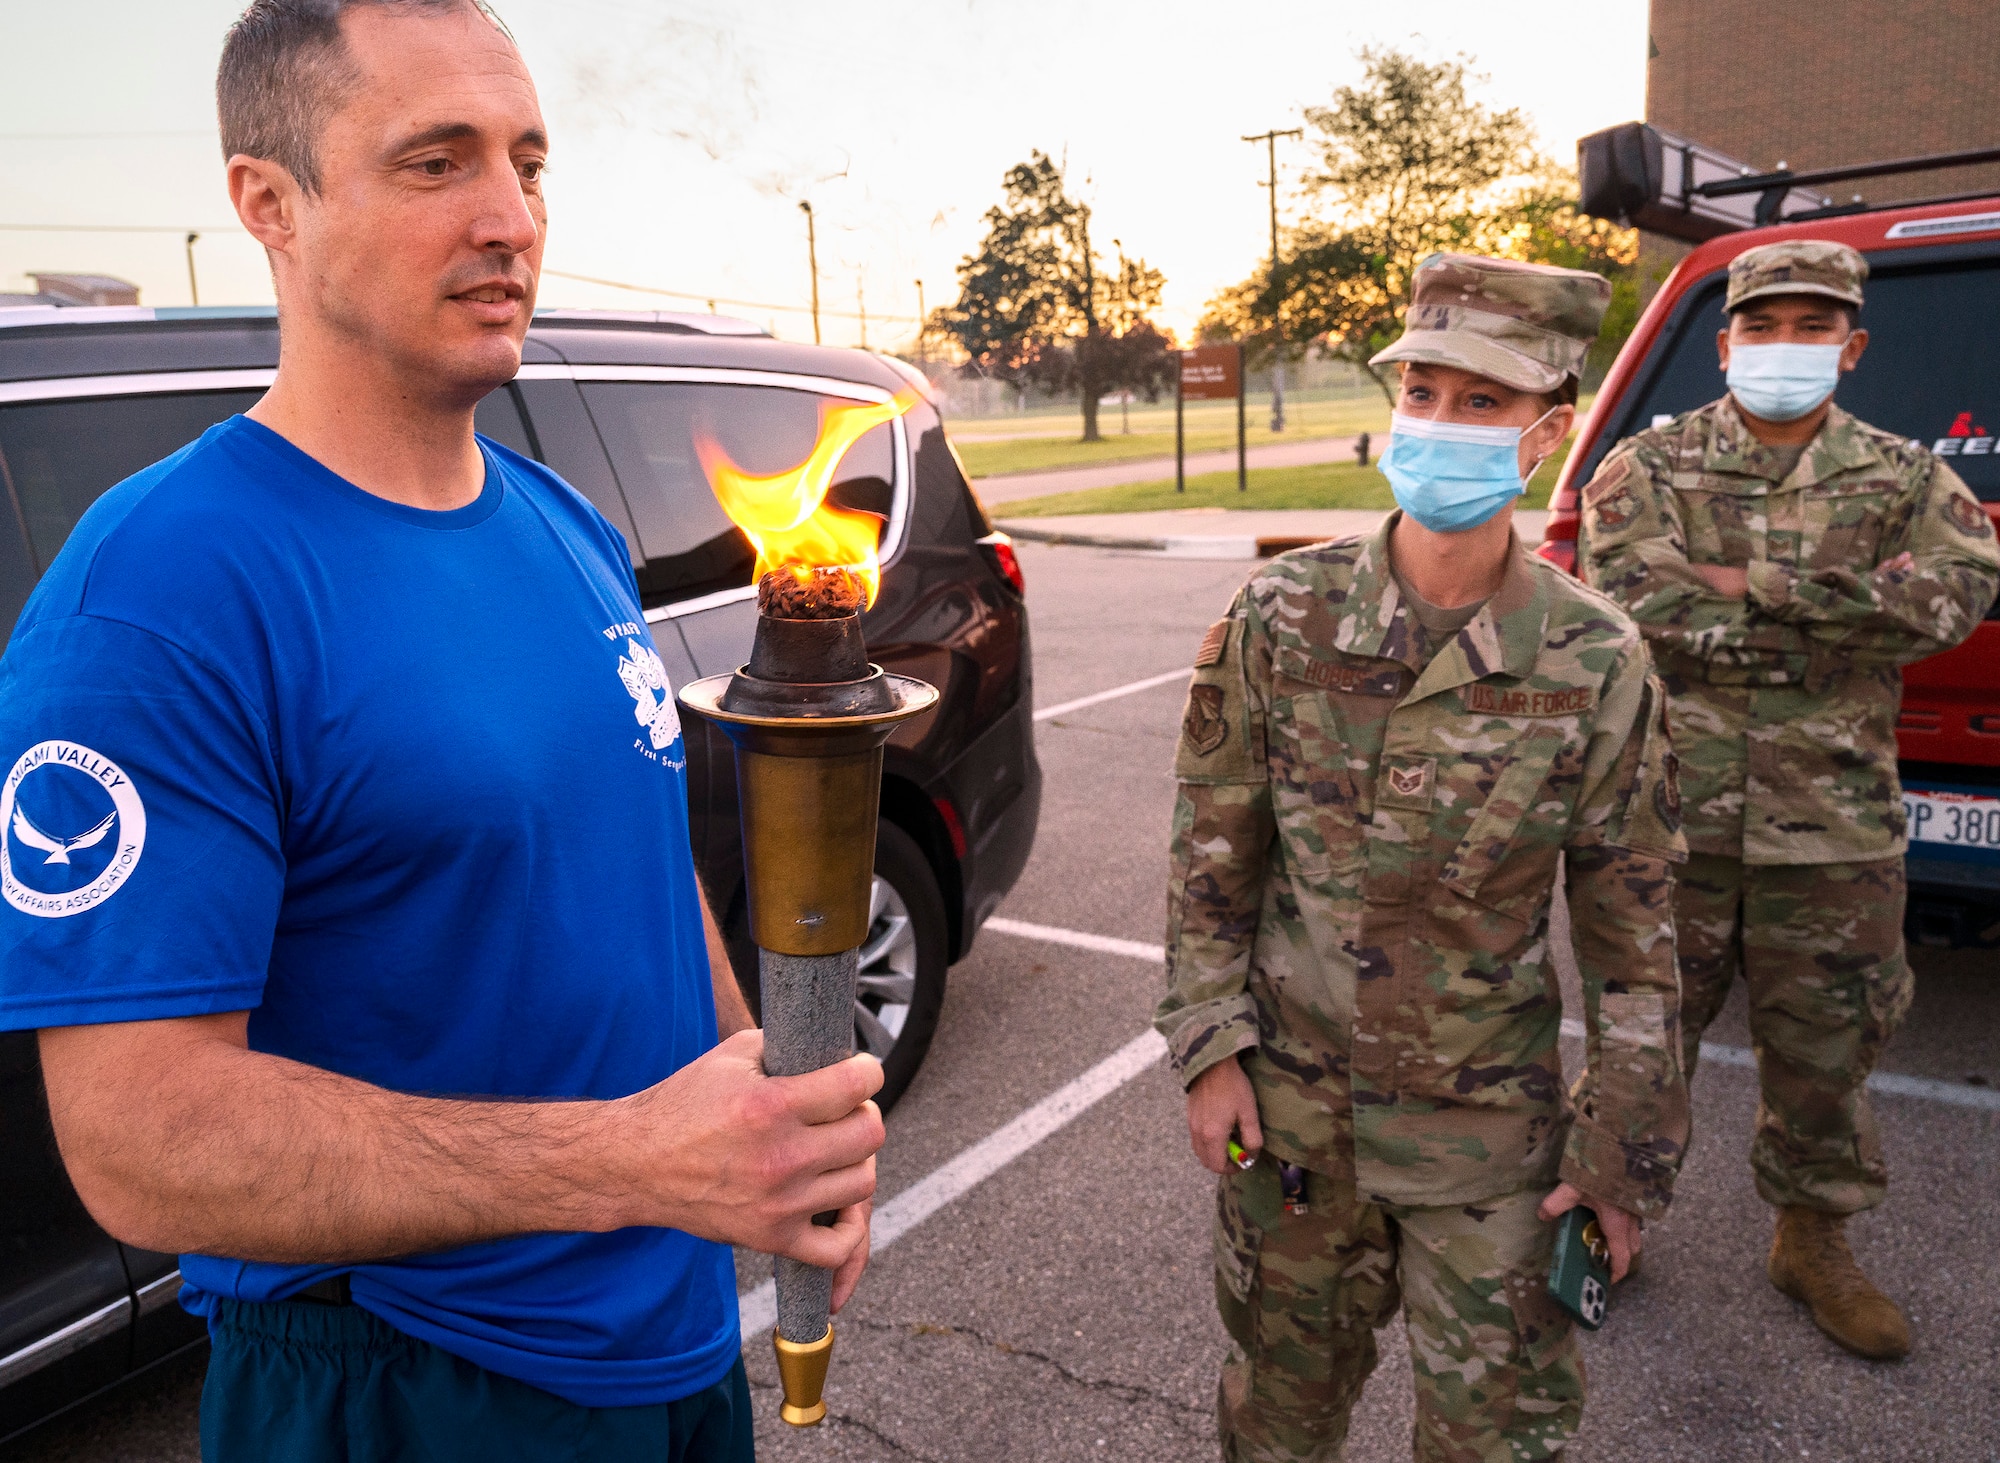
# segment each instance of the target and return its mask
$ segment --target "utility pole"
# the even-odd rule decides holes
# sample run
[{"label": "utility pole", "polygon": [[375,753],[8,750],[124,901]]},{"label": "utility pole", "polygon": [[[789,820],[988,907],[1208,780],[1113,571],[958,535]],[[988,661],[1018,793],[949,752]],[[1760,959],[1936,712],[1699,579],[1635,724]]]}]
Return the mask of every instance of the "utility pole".
[{"label": "utility pole", "polygon": [[[1114,238],[1113,242],[1119,256],[1119,284],[1114,306],[1120,313],[1116,322],[1121,329],[1127,324],[1124,309],[1126,303],[1125,288],[1129,273],[1128,262],[1123,252],[1122,239]],[[1132,392],[1129,381],[1120,386],[1121,420],[1121,435],[1130,435],[1129,410]]]},{"label": "utility pole", "polygon": [[809,202],[802,200],[799,206],[806,216],[808,232],[809,267],[811,275],[811,309],[815,344],[821,344],[821,333],[819,313],[819,297],[814,213]]},{"label": "utility pole", "polygon": [[919,303],[919,326],[916,343],[916,352],[920,363],[927,362],[926,346],[927,338],[927,312],[925,306],[923,281],[919,278],[914,281]]},{"label": "utility pole", "polygon": [[[1271,247],[1269,280],[1272,288],[1274,313],[1278,305],[1276,292],[1279,264],[1278,219],[1276,186],[1275,141],[1280,137],[1301,137],[1302,129],[1294,128],[1285,130],[1273,129],[1261,134],[1246,136],[1240,139],[1250,143],[1265,142],[1267,146],[1269,173],[1268,177]],[[1274,315],[1274,332],[1276,336],[1272,374],[1272,406],[1271,431],[1280,434],[1285,428],[1283,384],[1284,360],[1283,356],[1284,342],[1281,329]]]},{"label": "utility pole", "polygon": [[187,265],[191,296],[191,303],[195,306],[199,306],[198,286],[194,254],[194,246],[200,237],[199,233],[190,231],[186,235],[185,244]]},{"label": "utility pole", "polygon": [[866,324],[865,295],[865,282],[863,276],[857,273],[857,301],[860,331],[860,349],[867,350]]}]

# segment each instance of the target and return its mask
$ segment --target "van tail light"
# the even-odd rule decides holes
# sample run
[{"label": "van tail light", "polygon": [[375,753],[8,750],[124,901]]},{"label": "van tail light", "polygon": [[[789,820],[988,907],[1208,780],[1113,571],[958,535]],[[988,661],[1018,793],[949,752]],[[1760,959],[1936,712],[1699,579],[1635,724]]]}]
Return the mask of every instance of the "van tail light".
[{"label": "van tail light", "polygon": [[996,531],[976,541],[997,573],[1020,595],[1025,596],[1025,579],[1011,537],[1003,532]]},{"label": "van tail light", "polygon": [[940,795],[932,797],[933,804],[945,828],[955,858],[963,862],[967,852],[967,841],[963,823],[954,804],[946,797]]}]

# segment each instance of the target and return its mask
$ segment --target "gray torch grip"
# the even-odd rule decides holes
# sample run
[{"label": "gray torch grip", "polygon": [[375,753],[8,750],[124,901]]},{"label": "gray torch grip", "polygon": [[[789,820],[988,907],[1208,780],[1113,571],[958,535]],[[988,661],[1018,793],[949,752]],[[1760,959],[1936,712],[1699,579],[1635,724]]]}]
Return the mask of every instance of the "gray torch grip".
[{"label": "gray torch grip", "polygon": [[[823,956],[791,956],[759,948],[761,1012],[765,1040],[763,1066],[770,1076],[789,1076],[814,1071],[850,1056],[853,1052],[855,987],[859,951]],[[780,1256],[776,1261],[777,1334],[787,1341],[803,1345],[817,1342],[827,1333],[833,1272]]]}]

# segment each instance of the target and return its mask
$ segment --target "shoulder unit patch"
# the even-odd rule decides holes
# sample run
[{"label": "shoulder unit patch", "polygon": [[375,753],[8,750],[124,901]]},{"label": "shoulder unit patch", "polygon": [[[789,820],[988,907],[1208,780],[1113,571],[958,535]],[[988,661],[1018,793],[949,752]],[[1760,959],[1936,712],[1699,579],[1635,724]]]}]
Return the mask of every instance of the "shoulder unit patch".
[{"label": "shoulder unit patch", "polygon": [[1983,508],[1965,494],[1954,492],[1948,496],[1945,506],[1946,515],[1959,531],[1973,538],[1985,538],[1993,536],[1994,531],[1991,522]]},{"label": "shoulder unit patch", "polygon": [[1197,756],[1206,757],[1220,747],[1228,734],[1228,724],[1224,714],[1225,696],[1221,687],[1196,682],[1190,689],[1184,717],[1183,734],[1189,747]]}]

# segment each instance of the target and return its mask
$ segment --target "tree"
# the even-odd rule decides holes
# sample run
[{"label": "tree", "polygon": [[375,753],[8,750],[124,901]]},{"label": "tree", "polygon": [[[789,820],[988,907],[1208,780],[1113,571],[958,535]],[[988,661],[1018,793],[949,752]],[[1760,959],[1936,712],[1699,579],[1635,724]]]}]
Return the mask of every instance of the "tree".
[{"label": "tree", "polygon": [[1549,166],[1517,201],[1513,226],[1488,249],[1498,256],[1600,273],[1612,284],[1612,294],[1596,340],[1585,363],[1584,374],[1593,382],[1600,381],[1635,327],[1642,308],[1637,229],[1624,228],[1580,212],[1578,180],[1572,170]]},{"label": "tree", "polygon": [[[1335,89],[1330,105],[1304,109],[1317,164],[1302,181],[1307,215],[1292,228],[1281,264],[1222,291],[1211,300],[1201,325],[1204,336],[1242,339],[1261,360],[1311,341],[1359,367],[1397,337],[1411,278],[1422,258],[1439,251],[1474,252],[1608,272],[1627,268],[1636,252],[1636,233],[1613,230],[1576,212],[1574,180],[1537,153],[1531,126],[1519,109],[1493,109],[1472,95],[1477,78],[1464,57],[1430,63],[1394,49],[1363,49],[1361,81]],[[1384,394],[1395,399],[1392,379],[1371,373]]]},{"label": "tree", "polygon": [[1090,207],[1069,196],[1061,167],[1039,150],[1005,174],[1003,201],[986,214],[987,233],[978,250],[959,265],[959,301],[934,311],[926,331],[953,339],[966,354],[966,371],[1006,381],[1023,390],[1030,383],[1051,391],[1078,390],[1082,396],[1083,441],[1099,441],[1098,401],[1109,389],[1132,389],[1154,399],[1172,379],[1172,339],[1147,317],[1159,305],[1163,276],[1140,259],[1119,258],[1117,269],[1107,271],[1090,243]]}]

